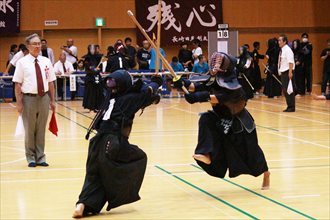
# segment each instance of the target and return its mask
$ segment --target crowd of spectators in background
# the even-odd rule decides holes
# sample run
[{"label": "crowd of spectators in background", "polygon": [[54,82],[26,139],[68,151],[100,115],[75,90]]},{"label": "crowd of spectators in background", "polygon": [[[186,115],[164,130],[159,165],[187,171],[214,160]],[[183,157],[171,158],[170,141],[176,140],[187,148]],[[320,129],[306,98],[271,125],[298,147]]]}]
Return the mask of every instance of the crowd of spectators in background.
[{"label": "crowd of spectators in background", "polygon": [[[86,73],[85,84],[88,95],[95,90],[94,86],[99,83],[101,77],[100,73],[111,73],[119,69],[132,70],[137,70],[147,72],[154,72],[156,67],[156,51],[147,40],[141,42],[143,46],[132,46],[132,39],[128,37],[124,40],[118,39],[113,46],[108,46],[106,54],[102,54],[99,45],[93,44],[88,45],[87,49],[87,53],[79,58],[78,53],[78,49],[74,44],[74,39],[68,39],[65,46],[60,47],[61,52],[57,62],[55,62],[54,53],[52,49],[47,46],[47,40],[42,38],[42,42],[40,55],[47,57],[50,59],[58,76],[58,88],[62,88],[63,84],[63,80],[60,76],[75,72]],[[240,47],[237,65],[238,78],[246,92],[248,98],[252,98],[254,95],[262,93],[271,98],[280,96],[282,94],[281,81],[278,72],[278,66],[280,50],[277,38],[270,38],[267,44],[268,47],[265,55],[259,54],[260,46],[260,42],[257,41],[253,43],[253,51],[250,51],[249,45],[245,44]],[[300,39],[296,39],[288,43],[294,54],[295,68],[293,79],[295,91],[299,97],[312,92],[312,55],[313,49],[312,45],[309,41],[307,33],[303,33]],[[191,42],[187,42],[181,43],[177,56],[172,57],[170,64],[174,71],[179,72],[193,72],[197,74],[207,74],[209,70],[208,63],[201,47],[201,42],[196,39]],[[28,50],[24,44],[17,45],[13,44],[10,48],[7,66],[5,74],[14,75],[16,61],[28,54]],[[321,58],[324,62],[324,68],[322,85],[321,90],[322,94],[326,94],[326,87],[330,80],[330,70],[329,63],[330,43],[328,39],[328,47],[322,51]],[[88,98],[83,102],[84,107],[93,110],[97,110],[99,104],[92,101],[85,101],[92,99]],[[260,62],[265,70],[266,77],[263,79],[260,68]],[[57,94],[63,100],[63,89],[58,89]],[[164,72],[164,68],[160,59],[159,66],[159,70]],[[75,100],[75,92],[71,92],[71,99]],[[160,47],[161,54],[166,57],[165,51]],[[95,98],[100,92],[95,92],[98,94],[92,94]],[[267,62],[259,61],[267,58]]]}]

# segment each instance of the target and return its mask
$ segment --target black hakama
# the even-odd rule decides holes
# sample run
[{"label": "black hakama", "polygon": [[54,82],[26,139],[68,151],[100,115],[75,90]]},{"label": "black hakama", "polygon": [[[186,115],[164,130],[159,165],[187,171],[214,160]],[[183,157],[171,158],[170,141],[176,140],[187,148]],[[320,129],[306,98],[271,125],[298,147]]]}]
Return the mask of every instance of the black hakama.
[{"label": "black hakama", "polygon": [[90,141],[88,157],[86,167],[86,173],[84,185],[78,201],[77,203],[83,203],[85,206],[84,213],[85,215],[89,213],[95,214],[100,212],[106,202],[108,202],[107,211],[122,205],[134,202],[140,199],[139,193],[145,173],[147,161],[147,156],[143,151],[135,145],[130,144],[127,138],[121,137],[111,134],[104,134],[98,134]]},{"label": "black hakama", "polygon": [[101,76],[99,73],[90,71],[86,73],[85,80],[85,84],[83,102],[83,107],[92,111],[95,110],[99,110],[103,102],[104,98],[103,91],[101,83]]},{"label": "black hakama", "polygon": [[[86,167],[86,173],[84,185],[77,204],[81,203],[85,205],[84,216],[88,213],[95,214],[100,212],[106,202],[108,202],[107,211],[122,205],[134,202],[140,199],[139,193],[143,180],[147,163],[147,156],[138,146],[130,144],[128,140],[129,135],[132,128],[134,116],[141,109],[143,109],[158,100],[159,96],[154,94],[151,90],[156,91],[162,83],[161,79],[158,83],[152,82],[149,84],[145,84],[137,91],[128,91],[121,95],[113,97],[107,96],[105,103],[99,113],[100,117],[100,121],[96,120],[95,130],[97,128],[97,135],[90,140],[88,156]],[[105,118],[104,118],[108,111],[112,112]],[[125,86],[121,85],[117,88],[122,88]],[[124,82],[125,79],[122,80],[117,82]]]},{"label": "black hakama", "polygon": [[[253,122],[248,120],[253,120],[251,116],[246,109],[241,112],[239,117],[237,116],[232,117],[228,115],[220,115],[212,111],[207,112],[202,114],[199,121],[199,128],[198,143],[194,154],[201,154],[205,155],[210,154],[211,158],[211,164],[206,164],[197,160],[197,162],[209,175],[217,177],[223,178],[229,169],[229,177],[236,177],[242,174],[248,174],[256,177],[269,170],[263,152],[259,146],[255,126]],[[242,124],[243,120],[246,125]]]},{"label": "black hakama", "polygon": [[[252,99],[254,96],[254,91],[251,86],[253,82],[253,78],[251,76],[252,70],[251,68],[249,69],[245,69],[243,74],[239,74],[238,80],[242,87],[246,95],[247,100],[248,99]],[[245,77],[243,75],[244,73]]]},{"label": "black hakama", "polygon": [[[264,89],[264,94],[270,98],[272,98],[276,96],[281,96],[282,90],[281,84],[278,82],[281,82],[280,78],[277,74],[273,74],[273,77],[271,73],[267,73]],[[278,80],[278,81],[274,78],[275,76]]]}]

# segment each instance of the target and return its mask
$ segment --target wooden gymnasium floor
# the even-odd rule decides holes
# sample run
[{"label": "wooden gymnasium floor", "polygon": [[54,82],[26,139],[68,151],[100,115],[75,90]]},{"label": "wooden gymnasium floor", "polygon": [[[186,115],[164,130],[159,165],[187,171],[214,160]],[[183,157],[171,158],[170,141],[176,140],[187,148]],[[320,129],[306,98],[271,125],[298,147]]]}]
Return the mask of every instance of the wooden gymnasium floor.
[{"label": "wooden gymnasium floor", "polygon": [[[197,130],[198,114],[210,108],[208,104],[189,105],[182,99],[163,99],[159,105],[148,108],[141,117],[136,117],[130,140],[145,150],[149,159],[145,179],[140,194],[143,200],[112,210],[109,214],[104,211],[99,215],[87,219],[292,219],[329,219],[329,162],[330,101],[314,101],[309,96],[297,99],[297,113],[283,113],[285,99],[269,99],[265,97],[258,97],[248,102],[248,108],[256,120],[260,144],[267,158],[271,173],[271,189],[267,191],[260,191],[262,177],[241,176],[233,179],[219,179],[208,176],[197,167],[191,157],[197,140]],[[11,103],[1,103],[1,219],[70,219],[76,201],[83,183],[88,142],[83,139],[94,113],[85,113],[81,106],[81,101],[58,102],[57,109],[57,117],[59,128],[59,137],[55,137],[47,131],[46,144],[46,151],[50,168],[28,168],[24,156],[23,140],[13,137],[18,114]]]}]

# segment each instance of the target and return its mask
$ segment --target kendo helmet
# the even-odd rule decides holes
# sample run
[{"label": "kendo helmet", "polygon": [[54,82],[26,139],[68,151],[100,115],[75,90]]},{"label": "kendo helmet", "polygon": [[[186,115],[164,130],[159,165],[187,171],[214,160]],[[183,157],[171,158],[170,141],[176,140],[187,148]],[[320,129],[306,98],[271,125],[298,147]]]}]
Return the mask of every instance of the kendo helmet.
[{"label": "kendo helmet", "polygon": [[133,84],[132,78],[129,73],[125,70],[118,70],[110,74],[106,77],[105,83],[106,89],[114,94],[121,95],[125,94],[126,93],[132,88]]},{"label": "kendo helmet", "polygon": [[236,67],[235,66],[237,62],[237,59],[225,53],[219,52],[214,52],[211,57],[210,66],[210,73],[211,75],[216,77],[216,80],[219,86],[230,90],[235,90],[242,87],[241,86],[237,79]]}]

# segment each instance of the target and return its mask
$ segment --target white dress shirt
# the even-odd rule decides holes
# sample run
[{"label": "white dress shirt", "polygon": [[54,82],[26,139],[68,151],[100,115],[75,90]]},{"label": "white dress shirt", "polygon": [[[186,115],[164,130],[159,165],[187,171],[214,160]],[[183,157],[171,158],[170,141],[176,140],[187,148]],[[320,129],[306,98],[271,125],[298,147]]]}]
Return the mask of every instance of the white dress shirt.
[{"label": "white dress shirt", "polygon": [[281,74],[281,73],[289,70],[289,63],[291,63],[293,64],[293,68],[292,70],[296,69],[295,68],[294,55],[290,47],[286,44],[287,45],[283,46],[279,55],[278,64],[278,71],[280,76]]},{"label": "white dress shirt", "polygon": [[[52,64],[56,63],[55,62],[54,54],[52,49],[47,47],[47,51],[48,57],[51,61]],[[42,55],[42,51],[40,51],[40,55]]]},{"label": "white dress shirt", "polygon": [[20,51],[16,53],[10,61],[10,65],[11,64],[14,66],[16,66],[17,61],[22,58],[24,57],[24,53],[21,51]]},{"label": "white dress shirt", "polygon": [[[23,94],[24,93],[38,94],[37,83],[37,79],[35,65],[35,60],[36,58],[30,54],[29,54],[17,61],[16,66],[15,72],[13,78],[13,82],[21,83],[22,85],[21,89]],[[52,82],[56,80],[56,78],[51,61],[47,58],[39,55],[37,58],[38,59],[38,63],[40,67],[43,80],[44,88],[45,93],[49,90],[48,85],[49,82]]]},{"label": "white dress shirt", "polygon": [[[63,64],[60,60],[58,61],[54,64],[54,70],[55,74],[61,73],[61,75],[64,75],[65,72],[63,66]],[[74,67],[73,66],[71,62],[70,64],[70,62],[66,60],[64,64],[65,68],[67,73],[70,73],[74,71]]]},{"label": "white dress shirt", "polygon": [[194,65],[195,64],[199,62],[199,59],[194,57],[197,56],[198,56],[202,54],[203,53],[201,47],[197,47],[197,48],[192,50],[193,57],[194,61]]},{"label": "white dress shirt", "polygon": [[68,53],[64,50],[62,51],[66,54],[66,58],[67,60],[68,61],[73,64],[74,63],[78,60],[74,57],[75,55],[77,58],[77,47],[73,46],[69,47],[71,48],[67,48],[70,50],[74,56],[73,56]]}]

